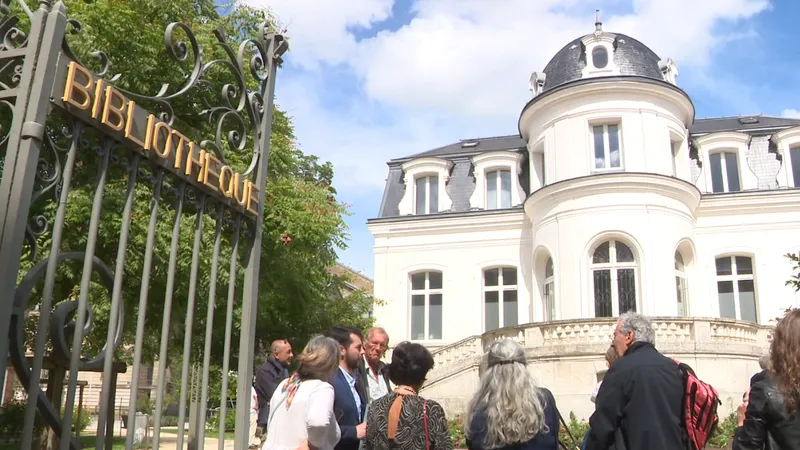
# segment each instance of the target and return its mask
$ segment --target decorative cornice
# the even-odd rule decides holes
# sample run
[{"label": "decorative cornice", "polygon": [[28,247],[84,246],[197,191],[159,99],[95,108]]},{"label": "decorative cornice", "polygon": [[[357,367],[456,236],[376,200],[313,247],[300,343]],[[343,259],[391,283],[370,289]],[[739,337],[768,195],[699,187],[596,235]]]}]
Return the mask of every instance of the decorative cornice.
[{"label": "decorative cornice", "polygon": [[711,150],[722,147],[739,146],[746,146],[749,144],[751,137],[749,134],[738,132],[719,132],[709,134],[699,137],[694,140],[698,146],[698,150],[705,151]]},{"label": "decorative cornice", "polygon": [[453,165],[452,161],[431,157],[423,157],[425,158],[414,159],[402,164],[402,170],[407,173],[410,172],[416,172],[428,170],[449,172]]},{"label": "decorative cornice", "polygon": [[495,231],[506,229],[523,229],[525,221],[525,216],[521,208],[512,209],[483,211],[472,213],[444,213],[440,214],[387,219],[372,220],[368,222],[367,226],[375,238],[450,233],[466,232]]},{"label": "decorative cornice", "polygon": [[697,217],[771,213],[788,212],[797,213],[800,202],[800,189],[790,188],[788,189],[761,191],[748,191],[732,193],[707,194],[703,195],[696,213]]},{"label": "decorative cornice", "polygon": [[652,193],[676,199],[684,204],[693,213],[700,203],[701,194],[697,187],[683,180],[677,178],[656,174],[632,172],[617,172],[592,175],[565,180],[545,186],[530,195],[523,204],[528,217],[534,217],[534,212],[538,213],[551,208],[565,200],[580,197],[613,193]]}]

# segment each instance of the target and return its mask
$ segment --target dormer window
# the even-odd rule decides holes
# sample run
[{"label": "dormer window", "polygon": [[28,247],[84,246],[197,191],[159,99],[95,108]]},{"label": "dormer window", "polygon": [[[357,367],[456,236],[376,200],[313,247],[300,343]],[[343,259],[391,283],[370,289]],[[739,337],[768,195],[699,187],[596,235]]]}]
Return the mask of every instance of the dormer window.
[{"label": "dormer window", "polygon": [[438,176],[434,175],[427,176],[422,176],[417,178],[415,184],[415,214],[419,215],[424,214],[432,214],[438,212],[438,199],[439,195],[438,188]]},{"label": "dormer window", "polygon": [[511,182],[511,170],[496,170],[487,173],[486,177],[487,195],[487,205],[486,209],[510,208],[512,203]]},{"label": "dormer window", "polygon": [[446,191],[446,186],[453,163],[450,161],[438,158],[420,158],[406,162],[401,166],[404,173],[404,181],[406,186],[405,193],[398,206],[400,215],[423,215],[449,211],[452,207],[452,201]]},{"label": "dormer window", "polygon": [[601,46],[596,46],[592,52],[592,59],[594,67],[598,69],[604,69],[608,64],[608,53],[605,47]]},{"label": "dormer window", "polygon": [[712,188],[712,192],[716,193],[729,192],[737,192],[741,190],[740,185],[737,154],[733,152],[723,152],[712,153],[709,157],[710,161]]},{"label": "dormer window", "polygon": [[476,187],[470,199],[470,207],[476,209],[491,210],[511,208],[521,204],[526,195],[519,181],[524,155],[516,150],[507,150],[484,153],[472,158]]}]

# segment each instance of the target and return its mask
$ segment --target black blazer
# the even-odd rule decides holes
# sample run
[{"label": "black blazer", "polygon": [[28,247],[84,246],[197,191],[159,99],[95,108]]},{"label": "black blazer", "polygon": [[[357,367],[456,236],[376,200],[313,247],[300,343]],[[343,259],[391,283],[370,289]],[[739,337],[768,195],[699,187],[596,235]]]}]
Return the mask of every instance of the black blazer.
[{"label": "black blazer", "polygon": [[335,375],[329,379],[329,383],[333,386],[335,394],[334,403],[334,413],[341,430],[341,437],[339,443],[335,446],[335,450],[358,450],[360,441],[357,437],[356,426],[364,422],[364,417],[367,401],[363,387],[360,385],[358,373],[354,374],[353,377],[356,381],[356,389],[361,400],[361,408],[358,409],[350,387],[341,369],[338,369]]},{"label": "black blazer", "polygon": [[792,414],[788,413],[785,404],[785,398],[773,379],[767,378],[766,380],[756,383],[751,389],[744,424],[736,429],[732,450],[787,450],[800,448],[800,414],[796,411]]}]

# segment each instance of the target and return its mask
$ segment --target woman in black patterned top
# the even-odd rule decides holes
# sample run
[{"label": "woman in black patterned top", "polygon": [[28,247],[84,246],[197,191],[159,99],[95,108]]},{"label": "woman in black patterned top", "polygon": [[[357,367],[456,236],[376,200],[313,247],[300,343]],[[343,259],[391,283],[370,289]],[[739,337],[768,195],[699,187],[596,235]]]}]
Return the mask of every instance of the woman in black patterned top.
[{"label": "woman in black patterned top", "polygon": [[443,409],[437,402],[419,397],[417,394],[434,362],[431,354],[424,346],[414,343],[405,342],[398,345],[393,351],[391,363],[388,367],[389,378],[397,387],[394,391],[370,404],[367,419],[367,429],[365,442],[367,450],[452,450],[453,446],[449,436],[446,418]]}]

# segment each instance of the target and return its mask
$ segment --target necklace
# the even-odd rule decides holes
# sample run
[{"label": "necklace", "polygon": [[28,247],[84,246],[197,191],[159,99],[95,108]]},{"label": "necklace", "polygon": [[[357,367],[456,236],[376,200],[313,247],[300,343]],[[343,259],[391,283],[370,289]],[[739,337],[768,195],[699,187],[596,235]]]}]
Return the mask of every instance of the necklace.
[{"label": "necklace", "polygon": [[402,385],[401,386],[397,386],[394,390],[395,393],[402,395],[417,395],[417,391],[412,388],[408,386]]}]

